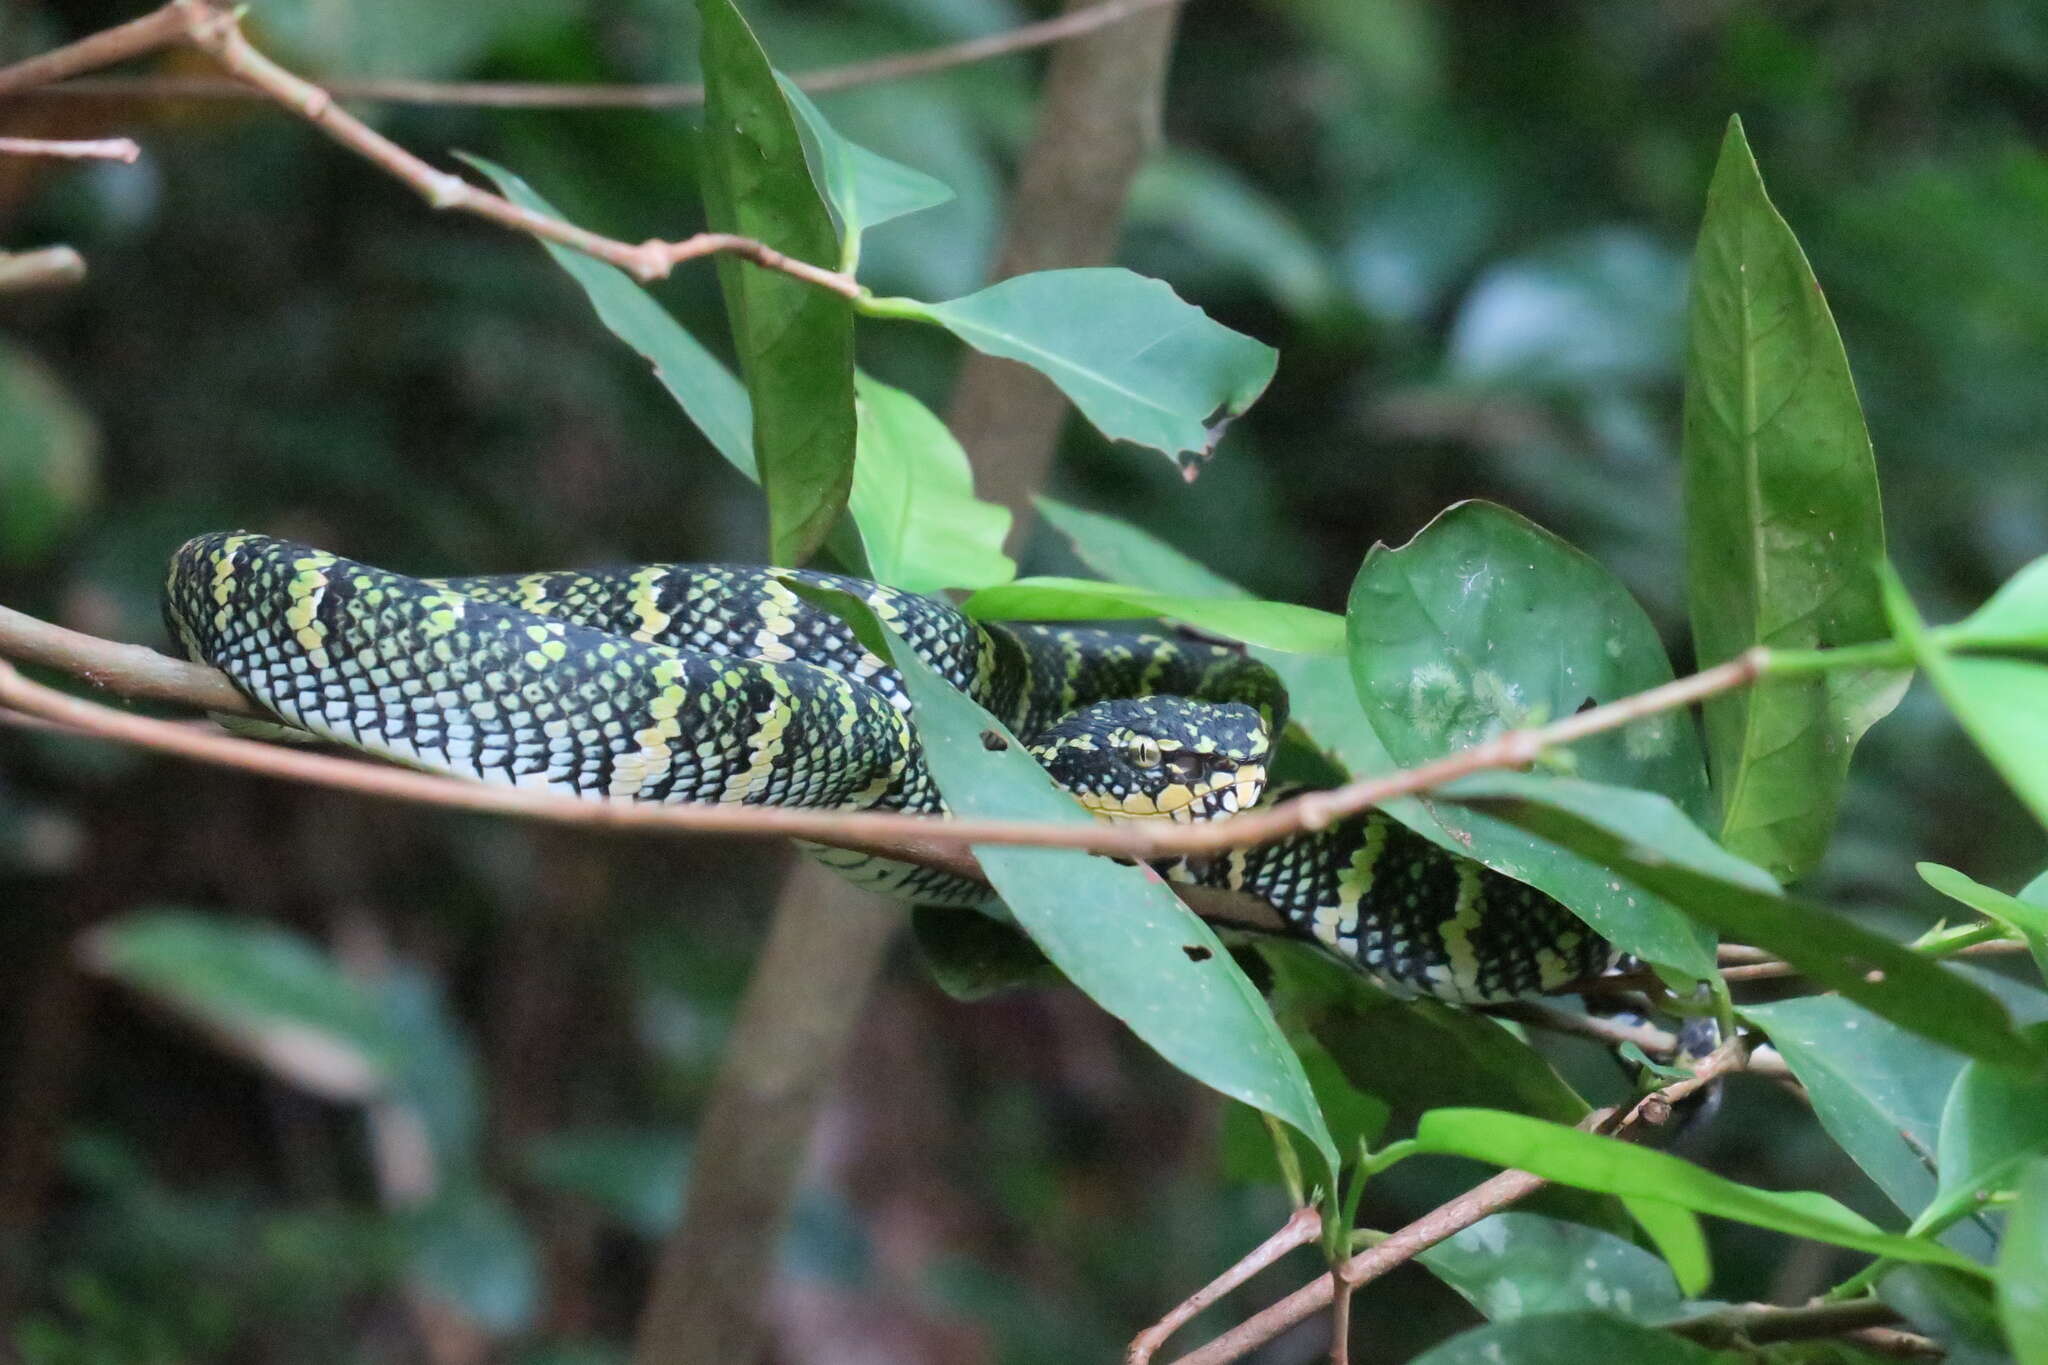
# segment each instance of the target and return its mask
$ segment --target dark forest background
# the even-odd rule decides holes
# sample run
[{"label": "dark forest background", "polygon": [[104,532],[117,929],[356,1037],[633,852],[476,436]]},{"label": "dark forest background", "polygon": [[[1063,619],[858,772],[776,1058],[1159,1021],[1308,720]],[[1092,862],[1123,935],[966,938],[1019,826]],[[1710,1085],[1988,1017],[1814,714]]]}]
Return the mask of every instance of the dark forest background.
[{"label": "dark forest background", "polygon": [[[1635,0],[1211,0],[1184,12],[1166,99],[1165,148],[1138,179],[1120,259],[1282,351],[1278,379],[1197,482],[1071,424],[1050,492],[1130,519],[1262,595],[1338,609],[1362,553],[1468,496],[1504,501],[1600,558],[1639,594],[1683,667],[1677,445],[1685,265],[1724,120],[1737,112],[1838,319],[1875,439],[1894,557],[1930,616],[1957,615],[2048,544],[2048,8],[2031,1],[1645,4]],[[768,844],[605,839],[345,799],[51,735],[0,730],[0,1348],[34,1364],[457,1361],[444,1340],[520,1365],[621,1362],[660,1236],[676,1219],[692,1133],[785,858]],[[492,571],[635,559],[760,559],[761,507],[531,240],[429,211],[396,184],[267,105],[63,99],[0,106],[0,132],[140,138],[136,166],[0,161],[0,241],[73,243],[92,264],[84,286],[0,303],[0,602],[98,634],[159,644],[156,592],[170,548],[203,529],[258,527],[409,572]],[[1271,1230],[1287,1212],[1260,1129],[1165,1066],[1072,991],[952,1002],[904,948],[864,1017],[816,1138],[772,1310],[778,1361],[1059,1362],[1114,1359],[1131,1332]],[[79,965],[81,935],[139,910],[196,909],[288,929],[381,985],[446,1124],[472,1141],[459,1198],[407,1212],[376,1187],[361,1107],[311,1097]],[[251,32],[308,73],[631,83],[694,79],[695,8],[685,0],[524,0],[496,5],[258,0]],[[819,97],[842,132],[953,185],[959,200],[876,232],[862,263],[875,290],[946,298],[984,280],[1045,58],[1035,53]],[[1940,913],[1910,864],[1932,858],[2009,887],[2039,870],[2040,835],[1919,691],[1866,740],[1819,893],[1896,930]],[[518,170],[571,218],[628,241],[699,227],[690,114],[390,108],[379,129],[432,159],[466,148]],[[799,70],[1001,30],[1044,12],[1005,0],[747,4],[778,66]],[[1717,1170],[1756,1184],[1821,1188],[1868,1209],[1876,1197],[1799,1108],[1741,1077],[1707,1136]],[[1395,1361],[1476,1317],[1414,1265],[1359,1299],[1361,1359]],[[1831,1253],[1717,1227],[1720,1294],[1791,1301],[1831,1282]],[[961,351],[934,331],[864,324],[861,364],[941,408]],[[125,5],[26,0],[0,18],[0,57],[16,57],[133,16]],[[1457,1186],[1400,1169],[1372,1187],[1363,1221],[1389,1227]],[[686,268],[656,292],[701,338],[723,342],[712,271]],[[1612,1089],[1589,1045],[1546,1043],[1569,1074]],[[1055,536],[1038,533],[1026,569],[1073,571]],[[1308,1335],[1260,1359],[1311,1359]]]}]

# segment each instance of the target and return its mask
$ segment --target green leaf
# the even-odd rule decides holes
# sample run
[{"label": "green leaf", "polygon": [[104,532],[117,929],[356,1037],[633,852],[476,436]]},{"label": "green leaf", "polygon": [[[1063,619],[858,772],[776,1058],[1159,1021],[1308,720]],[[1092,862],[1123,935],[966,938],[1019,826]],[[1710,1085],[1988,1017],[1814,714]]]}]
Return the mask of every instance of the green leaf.
[{"label": "green leaf", "polygon": [[1665,850],[1643,846],[1625,824],[1608,825],[1599,811],[1569,812],[1555,805],[1503,800],[1488,805],[1503,818],[1573,849],[1735,940],[1762,946],[1788,961],[1810,979],[1919,1034],[1968,1054],[2006,1065],[2032,1066],[2040,1054],[2015,1032],[2004,1006],[1991,993],[1903,946],[1818,908],[1703,870],[1671,863]]},{"label": "green leaf", "polygon": [[1339,616],[1302,606],[1229,597],[1187,596],[1157,592],[1148,588],[1070,578],[1032,577],[981,589],[966,601],[964,610],[981,619],[1090,620],[1167,618],[1245,643],[1286,652],[1337,654],[1344,648],[1344,623]]},{"label": "green leaf", "polygon": [[1984,1275],[1975,1263],[1934,1241],[1888,1234],[1833,1199],[1817,1193],[1768,1191],[1732,1182],[1670,1154],[1518,1114],[1478,1109],[1439,1109],[1423,1116],[1415,1137],[1420,1150],[1482,1160],[1580,1188],[1673,1204],[1701,1213],[1900,1260],[1930,1263]]},{"label": "green leaf", "polygon": [[[1972,1062],[1957,1077],[1942,1111],[1937,1150],[1939,1174],[1937,1201],[1919,1220],[1925,1223],[1944,1223],[1957,1211],[1971,1207],[1978,1193],[2000,1188],[2033,1158],[2048,1153],[2048,1071],[2026,1071]],[[2037,1043],[2048,1044],[2048,1024],[2035,1024],[2025,1031]]]},{"label": "green leaf", "polygon": [[[775,563],[801,566],[827,537],[844,510],[853,479],[856,445],[852,306],[839,294],[722,254],[717,265],[733,329],[740,371],[753,405],[753,446],[769,508],[769,546]],[[751,238],[796,259],[831,269],[838,262],[838,235],[810,177],[795,119],[762,49],[730,0],[698,0],[703,24],[700,57],[707,82],[701,179],[711,229]]]},{"label": "green leaf", "polygon": [[1127,220],[1132,229],[1158,228],[1172,234],[1194,253],[1193,269],[1200,273],[1228,272],[1257,284],[1276,305],[1299,318],[1322,314],[1337,304],[1341,293],[1327,253],[1283,204],[1260,189],[1228,161],[1183,147],[1171,147],[1149,158],[1131,186]]},{"label": "green leaf", "polygon": [[528,1142],[521,1154],[521,1166],[536,1183],[589,1200],[646,1240],[657,1241],[672,1230],[680,1218],[688,1161],[688,1145],[679,1133],[669,1130],[595,1129],[556,1131]]},{"label": "green leaf", "polygon": [[1949,643],[1954,647],[2035,650],[2048,648],[2048,555],[2030,562],[1998,589],[1988,601],[1969,617],[1949,629]]},{"label": "green leaf", "polygon": [[404,1214],[403,1225],[410,1247],[410,1268],[418,1289],[458,1309],[461,1315],[492,1336],[516,1332],[530,1325],[540,1298],[540,1273],[533,1245],[509,1204],[498,1194],[468,1184],[441,1192],[430,1203]]},{"label": "green leaf", "polygon": [[27,349],[0,341],[0,565],[27,566],[52,550],[95,500],[99,478],[99,435],[96,426],[52,371]]},{"label": "green leaf", "polygon": [[2048,977],[2048,908],[1996,890],[1977,882],[1960,872],[1932,862],[1918,862],[1915,868],[1925,882],[1939,892],[1981,913],[2010,935],[2026,942],[2038,969]]},{"label": "green leaf", "polygon": [[1129,582],[1157,592],[1201,598],[1252,598],[1250,593],[1149,534],[1120,519],[1039,496],[1033,501],[1048,524],[1068,538],[1077,556],[1090,568],[1108,580]]},{"label": "green leaf", "polygon": [[[1410,768],[1520,727],[1573,714],[1589,703],[1604,704],[1672,680],[1673,675],[1653,625],[1618,580],[1596,562],[1533,523],[1496,504],[1465,501],[1446,510],[1401,548],[1374,547],[1352,587],[1347,621],[1353,674],[1370,723],[1396,762]],[[1684,717],[1665,713],[1581,742],[1571,749],[1574,771],[1588,780],[1661,792],[1691,814],[1705,808],[1705,777],[1697,741]]]},{"label": "green leaf", "polygon": [[1968,735],[2039,821],[2048,825],[2048,667],[2016,659],[1967,657],[1950,654],[1926,629],[1903,586],[1887,566],[1882,575],[1884,601],[1895,635],[1907,648]]},{"label": "green leaf", "polygon": [[948,588],[986,588],[1013,578],[1016,565],[1001,549],[1013,519],[1008,508],[976,499],[967,455],[941,421],[913,396],[862,374],[855,375],[859,457],[855,464],[849,504],[874,579],[912,592],[929,593]]},{"label": "green leaf", "polygon": [[[1712,667],[1758,644],[1782,650],[1842,646],[1884,638],[1885,625],[1870,567],[1884,555],[1883,521],[1870,444],[1839,334],[1797,240],[1770,202],[1738,120],[1731,120],[1709,193],[1692,272],[1683,446],[1689,603],[1699,667]],[[1789,881],[1817,865],[1835,819],[1853,746],[1898,701],[1907,677],[1899,670],[1835,670],[1810,676],[1772,680],[1706,702],[1706,724],[1725,846]]]},{"label": "green leaf", "polygon": [[[1317,1147],[1333,1187],[1339,1159],[1305,1074],[1261,996],[1211,929],[1184,906],[1155,872],[1070,850],[977,846],[973,851],[1020,926],[1071,982],[1179,1069],[1212,1088],[1270,1114],[1301,1131]],[[944,681],[891,633],[891,657],[904,678],[924,756],[951,810],[964,817],[989,817],[1086,825],[1094,818],[1051,782],[1025,749],[995,718]],[[833,606],[845,619],[872,615],[862,601],[837,593]]]},{"label": "green leaf", "polygon": [[[652,364],[656,377],[722,456],[749,479],[759,482],[753,448],[753,415],[748,393],[732,373],[624,271],[569,248],[542,241],[548,254],[584,291],[604,326]],[[466,155],[462,158],[491,178],[505,197],[522,207],[559,218],[559,212],[517,175],[481,157]]]},{"label": "green leaf", "polygon": [[1257,945],[1274,973],[1273,996],[1290,1023],[1313,1034],[1355,1087],[1389,1102],[1398,1122],[1406,1123],[1422,1110],[1447,1105],[1485,1103],[1510,1105],[1526,1113],[1570,1123],[1588,1113],[1588,1105],[1537,1052],[1493,1018],[1452,1008],[1432,999],[1398,1000],[1322,954],[1301,944],[1273,941]]},{"label": "green leaf", "polygon": [[1680,1337],[1601,1313],[1579,1312],[1520,1317],[1473,1328],[1412,1359],[1409,1365],[1585,1365],[1589,1360],[1631,1365],[1718,1365],[1727,1358]]},{"label": "green leaf", "polygon": [[1997,1265],[1997,1301],[2002,1324],[2018,1365],[2048,1365],[2048,1157],[2031,1161],[2015,1181],[2019,1198],[2009,1215]]},{"label": "green leaf", "polygon": [[[1774,896],[1779,888],[1767,873],[1723,850],[1668,799],[1655,793],[1533,773],[1497,771],[1473,774],[1440,790],[1446,801],[1537,803],[1610,830],[1627,830],[1638,847],[1655,851],[1663,860]],[[1589,898],[1574,911],[1622,950],[1702,979],[1716,970],[1714,935],[1662,897],[1609,888],[1608,894]],[[1579,864],[1612,880],[1612,874],[1600,863],[1578,858]],[[1446,809],[1442,803],[1431,803],[1433,810]]]},{"label": "green leaf", "polygon": [[[1554,719],[1667,682],[1673,676],[1654,627],[1618,580],[1591,559],[1512,512],[1489,503],[1469,502],[1449,508],[1400,549],[1374,547],[1353,584],[1348,621],[1351,669],[1366,718],[1395,765],[1411,768],[1510,729]],[[1440,827],[1434,834],[1401,810],[1389,812],[1445,847],[1546,892],[1595,927],[1630,944],[1643,932],[1652,935],[1651,959],[1698,973],[1709,968],[1711,947],[1667,908],[1647,904],[1640,890],[1620,887],[1606,868],[1500,820],[1487,810],[1425,798],[1419,805]],[[1575,773],[1596,782],[1659,792],[1695,816],[1706,807],[1705,776],[1694,728],[1684,715],[1666,714],[1573,746],[1567,760]],[[1673,825],[1673,812],[1658,816],[1659,825]]]},{"label": "green leaf", "polygon": [[[1808,1094],[1815,1114],[1823,1128],[1907,1216],[1917,1215],[1932,1201],[1937,1187],[1931,1164],[1938,1140],[1941,1097],[1947,1095],[1964,1064],[1963,1059],[1840,997],[1814,996],[1742,1007],[1744,1016],[1767,1033]],[[1991,1244],[1980,1228],[1958,1228],[1951,1244],[1971,1253],[1987,1253]]]},{"label": "green leaf", "polygon": [[1025,934],[984,914],[921,906],[912,911],[911,932],[920,956],[938,985],[955,999],[972,1002],[1024,987],[1064,984],[1065,979]]},{"label": "green leaf", "polygon": [[1995,1286],[1941,1267],[1905,1264],[1889,1268],[1878,1283],[1878,1296],[1902,1315],[1910,1327],[1936,1341],[1944,1350],[1943,1365],[2012,1365],[2012,1359],[2004,1348],[1993,1294]]},{"label": "green leaf", "polygon": [[867,228],[950,201],[955,196],[949,187],[932,177],[859,146],[838,133],[808,96],[785,76],[777,72],[776,79],[797,120],[807,160],[837,224],[841,242],[840,270],[851,274],[858,262],[861,235]]},{"label": "green leaf", "polygon": [[979,351],[1032,366],[1052,380],[1103,435],[1161,450],[1190,473],[1211,453],[1224,422],[1241,414],[1266,389],[1278,361],[1275,350],[1217,323],[1162,283],[1116,267],[1041,271],[1017,276],[962,298],[933,304],[910,299],[871,300],[863,311],[936,323]]},{"label": "green leaf", "polygon": [[216,1042],[297,1086],[332,1100],[361,1101],[382,1094],[401,1057],[404,1041],[389,1028],[373,996],[341,974],[333,963],[302,937],[268,926],[174,909],[135,912],[94,930],[85,944],[89,961],[98,970],[158,1000],[199,1025]]},{"label": "green leaf", "polygon": [[1606,1231],[1531,1213],[1509,1211],[1494,1214],[1420,1254],[1418,1260],[1489,1319],[1499,1321],[1542,1315],[1595,1310],[1645,1324],[1677,1317],[1682,1297],[1668,1267],[1643,1249]]}]

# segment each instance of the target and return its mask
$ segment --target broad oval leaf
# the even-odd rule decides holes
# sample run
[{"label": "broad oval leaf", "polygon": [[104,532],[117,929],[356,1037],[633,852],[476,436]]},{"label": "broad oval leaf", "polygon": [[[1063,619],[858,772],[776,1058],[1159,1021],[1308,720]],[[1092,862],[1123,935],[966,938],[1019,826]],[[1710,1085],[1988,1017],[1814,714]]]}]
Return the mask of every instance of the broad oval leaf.
[{"label": "broad oval leaf", "polygon": [[[1020,926],[1071,982],[1179,1069],[1212,1088],[1272,1115],[1307,1135],[1324,1161],[1332,1189],[1339,1159],[1305,1073],[1260,994],[1208,925],[1192,914],[1149,867],[1121,864],[1073,850],[978,846],[973,851]],[[964,816],[1085,824],[1094,818],[1048,779],[1027,751],[996,719],[937,675],[889,632],[890,656],[903,675],[924,756],[952,811]],[[858,599],[832,592],[829,604],[847,618],[863,617],[869,631],[887,630]]]},{"label": "broad oval leaf", "polygon": [[1786,959],[1812,980],[1917,1033],[1968,1054],[2004,1065],[2032,1066],[2041,1054],[2015,1031],[2004,1006],[1991,993],[1904,946],[1818,908],[1730,879],[1714,870],[1678,865],[1663,850],[1642,846],[1627,825],[1607,826],[1600,811],[1572,812],[1558,806],[1516,800],[1487,803],[1504,819],[1573,849],[1735,940],[1759,945]]},{"label": "broad oval leaf", "polygon": [[2048,1157],[2031,1161],[2016,1181],[2018,1200],[2009,1213],[1997,1266],[1997,1300],[2002,1327],[2019,1365],[2048,1365]]},{"label": "broad oval leaf", "polygon": [[[1933,1200],[1936,1189],[1933,1162],[1938,1140],[1941,1104],[1964,1065],[1963,1059],[1838,996],[1813,996],[1743,1007],[1742,1015],[1764,1030],[1806,1090],[1820,1125],[1907,1216],[1916,1216]],[[1961,1251],[1988,1255],[1992,1240],[1975,1225],[1955,1229],[1947,1240]]]},{"label": "broad oval leaf", "polygon": [[1639,1322],[1657,1323],[1677,1316],[1683,1298],[1668,1266],[1635,1244],[1603,1230],[1531,1213],[1510,1210],[1490,1216],[1420,1254],[1417,1259],[1488,1318],[1497,1321],[1557,1313],[1598,1311]]},{"label": "broad oval leaf", "polygon": [[1565,1126],[1496,1110],[1440,1109],[1423,1116],[1415,1137],[1420,1151],[1462,1156],[1522,1170],[1563,1184],[1627,1197],[1665,1201],[1694,1211],[1891,1258],[1947,1266],[1982,1276],[1983,1268],[1941,1244],[1925,1239],[1889,1234],[1831,1198],[1811,1191],[1767,1191],[1728,1180],[1673,1155]]},{"label": "broad oval leaf", "polygon": [[1416,1357],[1409,1365],[1584,1365],[1591,1360],[1630,1365],[1720,1365],[1726,1358],[1686,1339],[1603,1313],[1580,1312],[1522,1317],[1473,1328]]},{"label": "broad oval leaf", "polygon": [[[1503,731],[1552,720],[1669,682],[1673,674],[1653,625],[1618,580],[1582,552],[1504,507],[1477,501],[1453,505],[1399,548],[1376,546],[1366,557],[1352,588],[1347,619],[1352,669],[1368,718],[1395,761],[1408,768],[1479,743]],[[1703,811],[1707,791],[1698,740],[1684,715],[1663,713],[1572,746],[1574,772],[1588,780],[1661,792],[1690,814]]]},{"label": "broad oval leaf", "polygon": [[1923,670],[1966,733],[2040,822],[2048,826],[2048,667],[2021,659],[1975,657],[1951,654],[1925,627],[1897,575],[1887,567],[1882,576],[1885,607],[1895,634]]},{"label": "broad oval leaf", "polygon": [[861,234],[869,227],[948,202],[954,197],[951,188],[932,177],[864,148],[839,134],[814,103],[795,83],[779,72],[775,77],[798,122],[808,162],[841,233],[840,270],[850,275],[858,264]]},{"label": "broad oval leaf", "polygon": [[874,579],[912,592],[929,593],[948,588],[984,588],[1013,578],[1016,564],[1001,550],[1013,518],[1008,508],[976,498],[969,459],[943,423],[914,396],[857,373],[858,455],[848,504]]},{"label": "broad oval leaf", "polygon": [[[1467,502],[1448,509],[1398,550],[1375,546],[1353,584],[1348,622],[1352,672],[1366,717],[1396,764],[1410,768],[1517,727],[1542,723],[1668,682],[1673,674],[1652,624],[1617,579],[1588,557],[1525,519],[1491,503]],[[1708,946],[1635,888],[1624,888],[1605,868],[1494,817],[1489,811],[1426,798],[1420,803],[1449,839],[1438,842],[1547,893],[1603,932],[1632,944],[1642,933],[1656,936],[1652,960],[1697,974],[1708,968]],[[1688,716],[1672,712],[1572,746],[1569,761],[1575,774],[1600,783],[1659,792],[1696,817],[1706,806],[1706,781],[1696,734]]]},{"label": "broad oval leaf", "polygon": [[[1791,649],[1843,646],[1884,638],[1884,619],[1870,566],[1884,557],[1883,521],[1871,448],[1840,337],[1797,240],[1770,202],[1738,120],[1731,120],[1711,186],[1693,264],[1683,430],[1688,594],[1699,666],[1709,668],[1758,645]],[[1907,676],[1895,670],[1845,670],[1774,680],[1712,699],[1704,708],[1724,845],[1784,880],[1797,879],[1818,863],[1833,825],[1854,744],[1897,703]]]},{"label": "broad oval leaf", "polygon": [[[844,511],[852,482],[856,445],[852,306],[848,298],[811,284],[721,253],[717,267],[733,329],[739,367],[752,403],[754,453],[769,507],[770,554],[776,563],[800,567],[824,541]],[[699,0],[702,29],[699,55],[707,86],[700,176],[710,227],[753,239],[798,260],[831,269],[839,262],[838,235],[811,179],[794,116],[758,43],[731,0]]]},{"label": "broad oval leaf", "polygon": [[204,1028],[219,1043],[297,1086],[330,1099],[360,1101],[383,1093],[402,1059],[403,1045],[371,993],[344,976],[326,956],[303,938],[271,926],[177,910],[135,912],[95,930],[86,941],[86,958],[96,969],[165,1003]]},{"label": "broad oval leaf", "polygon": [[1335,655],[1344,650],[1343,618],[1305,606],[1232,597],[1186,596],[1155,591],[1150,588],[1059,577],[1030,577],[981,589],[963,604],[968,614],[985,619],[1063,620],[1170,619],[1249,644],[1286,652]]},{"label": "broad oval leaf", "polygon": [[1278,361],[1274,349],[1215,322],[1163,283],[1116,267],[1033,271],[960,298],[935,304],[909,299],[876,299],[862,304],[864,312],[936,323],[979,351],[1032,366],[1051,379],[1105,436],[1158,449],[1192,473],[1211,452],[1224,422],[1241,414],[1267,387]]}]

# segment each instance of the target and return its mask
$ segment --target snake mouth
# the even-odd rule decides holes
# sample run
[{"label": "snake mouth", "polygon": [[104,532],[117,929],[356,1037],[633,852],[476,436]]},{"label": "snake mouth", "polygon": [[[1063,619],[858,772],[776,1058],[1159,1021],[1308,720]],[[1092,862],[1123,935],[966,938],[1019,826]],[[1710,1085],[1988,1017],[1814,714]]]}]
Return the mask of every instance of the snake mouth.
[{"label": "snake mouth", "polygon": [[1166,820],[1178,823],[1192,823],[1227,817],[1254,806],[1263,794],[1267,773],[1262,765],[1248,763],[1231,770],[1220,770],[1187,783],[1176,782],[1155,793],[1137,792],[1124,795],[1096,792],[1075,793],[1082,805],[1097,815],[1114,820]]}]

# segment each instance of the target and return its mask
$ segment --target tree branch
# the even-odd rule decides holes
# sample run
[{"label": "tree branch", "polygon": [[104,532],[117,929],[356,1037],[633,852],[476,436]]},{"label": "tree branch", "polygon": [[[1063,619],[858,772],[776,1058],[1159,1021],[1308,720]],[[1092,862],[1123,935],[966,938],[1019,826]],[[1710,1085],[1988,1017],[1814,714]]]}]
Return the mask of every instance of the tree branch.
[{"label": "tree branch", "polygon": [[1837,1302],[1816,1301],[1802,1306],[1784,1306],[1754,1303],[1734,1305],[1668,1325],[1669,1332],[1717,1349],[1841,1336],[1888,1355],[1935,1358],[1946,1353],[1939,1343],[1911,1332],[1885,1330],[1878,1336],[1872,1329],[1888,1329],[1903,1320],[1898,1312],[1878,1299],[1869,1298]]},{"label": "tree branch", "polygon": [[[915,849],[914,861],[957,870],[974,844],[1075,848],[1139,860],[1258,846],[1490,768],[1526,766],[1550,748],[1749,684],[1769,659],[1766,651],[1754,650],[1728,663],[1535,729],[1511,731],[1423,766],[1304,795],[1224,820],[1188,825],[1143,821],[1050,824],[998,819],[959,819],[872,811],[827,811],[748,805],[648,805],[586,801],[533,789],[502,787],[287,750],[125,714],[39,686],[0,664],[0,704],[109,739],[284,778],[388,797],[510,815],[619,829],[676,829],[800,838],[897,856]],[[119,659],[135,670],[157,670],[149,696],[212,708],[224,697],[217,682],[199,680],[191,665],[152,664],[137,647],[113,645],[0,608],[0,657],[30,658],[113,686],[122,675],[94,669]],[[205,694],[178,697],[185,680]]]},{"label": "tree branch", "polygon": [[0,137],[0,155],[40,156],[61,159],[83,159],[114,160],[132,164],[140,155],[140,147],[131,139],[123,137],[91,140],[54,140],[14,137]]},{"label": "tree branch", "polygon": [[[1188,1355],[1179,1358],[1174,1365],[1228,1365],[1333,1303],[1338,1274],[1354,1289],[1383,1275],[1445,1239],[1542,1189],[1548,1182],[1527,1172],[1506,1170],[1436,1208],[1346,1261],[1335,1273],[1322,1276]],[[1626,1110],[1604,1109],[1587,1116],[1578,1127],[1633,1142],[1668,1123],[1677,1103],[1720,1077],[1746,1068],[1748,1041],[1738,1038],[1729,1040],[1697,1065],[1692,1076],[1646,1095]],[[1135,1344],[1128,1365],[1148,1365],[1152,1352],[1138,1352]]]},{"label": "tree branch", "polygon": [[[335,99],[432,106],[567,109],[668,109],[701,105],[705,94],[701,82],[624,85],[509,82],[445,82],[399,79],[333,77],[322,84]],[[1183,0],[1101,0],[1062,15],[993,34],[926,49],[795,73],[790,78],[806,92],[820,93],[910,78],[1064,42]],[[202,77],[89,77],[54,86],[32,80],[19,89],[0,84],[0,95],[25,92],[33,84],[37,96],[154,99],[260,99],[263,94],[233,80]],[[87,70],[109,63],[100,60],[76,69]]]},{"label": "tree branch", "polygon": [[59,245],[18,253],[0,252],[0,293],[26,292],[37,289],[68,286],[82,282],[86,276],[86,264],[78,252],[70,246]]}]

